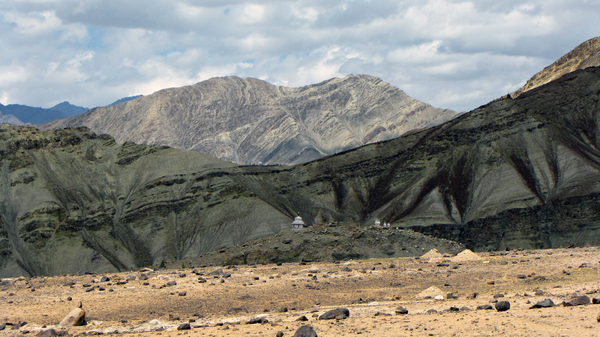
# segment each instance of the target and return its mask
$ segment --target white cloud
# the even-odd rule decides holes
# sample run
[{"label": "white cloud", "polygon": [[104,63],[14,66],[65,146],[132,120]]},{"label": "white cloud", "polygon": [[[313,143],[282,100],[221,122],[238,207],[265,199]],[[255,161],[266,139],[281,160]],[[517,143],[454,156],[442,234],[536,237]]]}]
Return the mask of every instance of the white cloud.
[{"label": "white cloud", "polygon": [[474,108],[515,89],[531,76],[585,40],[594,37],[600,30],[600,5],[597,1],[575,2],[564,0],[507,0],[503,2],[448,0],[397,0],[327,2],[311,0],[278,0],[254,1],[237,0],[201,1],[184,0],[162,1],[134,0],[0,0],[0,51],[0,93],[12,102],[47,107],[64,100],[88,107],[107,104],[119,98],[139,93],[146,94],[168,87],[187,85],[216,76],[257,77],[280,85],[301,86],[352,73],[365,73],[377,76],[401,88],[413,97],[434,105],[463,111]]},{"label": "white cloud", "polygon": [[13,30],[16,34],[32,37],[42,35],[46,35],[60,28],[61,24],[61,20],[56,15],[53,11],[44,11],[42,12],[34,12],[25,14],[16,12],[9,12],[4,14],[4,20],[9,23],[11,23],[15,26]]}]

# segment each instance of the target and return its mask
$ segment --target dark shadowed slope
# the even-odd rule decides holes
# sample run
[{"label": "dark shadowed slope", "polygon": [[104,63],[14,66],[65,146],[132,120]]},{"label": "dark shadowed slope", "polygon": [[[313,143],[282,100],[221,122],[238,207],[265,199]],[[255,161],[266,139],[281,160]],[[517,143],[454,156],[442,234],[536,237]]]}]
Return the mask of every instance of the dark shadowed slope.
[{"label": "dark shadowed slope", "polygon": [[499,100],[465,114],[442,125],[297,166],[237,166],[194,152],[130,143],[118,144],[108,135],[99,136],[84,128],[40,132],[34,128],[4,125],[0,129],[0,212],[3,227],[0,231],[0,275],[59,273],[129,269],[181,258],[201,260],[200,256],[206,252],[289,230],[292,219],[298,212],[309,226],[332,222],[370,226],[374,219],[460,242],[475,250],[600,244],[600,68],[593,67],[573,72],[513,99]]}]

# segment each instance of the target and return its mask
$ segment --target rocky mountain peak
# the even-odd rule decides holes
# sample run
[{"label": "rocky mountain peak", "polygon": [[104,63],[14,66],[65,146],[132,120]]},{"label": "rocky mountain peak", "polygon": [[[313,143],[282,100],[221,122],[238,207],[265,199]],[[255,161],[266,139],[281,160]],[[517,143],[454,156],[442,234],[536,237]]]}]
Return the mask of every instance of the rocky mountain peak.
[{"label": "rocky mountain peak", "polygon": [[564,75],[579,69],[583,69],[594,66],[600,66],[600,37],[596,37],[584,42],[552,64],[533,76],[522,88],[511,94],[511,98],[516,98],[524,92],[535,88],[559,78]]},{"label": "rocky mountain peak", "polygon": [[221,159],[240,164],[294,164],[303,163],[364,145],[398,137],[408,131],[440,124],[457,115],[454,111],[436,108],[411,98],[398,88],[376,77],[365,75],[350,75],[343,78],[335,78],[315,84],[296,88],[279,86],[254,78],[243,79],[235,76],[214,78],[189,86],[161,90],[153,94],[120,105],[96,108],[83,115],[43,125],[42,129],[87,126],[95,132],[111,134],[119,142],[132,141],[138,143],[162,145],[201,152]]}]

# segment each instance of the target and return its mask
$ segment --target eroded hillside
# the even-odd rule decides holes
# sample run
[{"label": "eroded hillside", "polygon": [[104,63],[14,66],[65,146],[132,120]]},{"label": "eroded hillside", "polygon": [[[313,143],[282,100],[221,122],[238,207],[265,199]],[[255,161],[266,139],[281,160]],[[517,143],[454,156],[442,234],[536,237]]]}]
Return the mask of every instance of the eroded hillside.
[{"label": "eroded hillside", "polygon": [[236,166],[196,153],[155,146],[116,143],[111,136],[98,136],[85,128],[41,132],[33,128],[3,125],[0,130],[2,169],[2,229],[0,241],[2,275],[82,272],[135,268],[169,259],[196,259],[205,252],[288,230],[291,220],[298,212],[308,225],[346,222],[369,226],[376,220],[459,242],[474,250],[514,248],[539,248],[589,244],[600,245],[600,211],[598,207],[600,187],[600,68],[589,68],[568,74],[557,80],[523,94],[517,98],[496,101],[439,126],[297,166]]}]

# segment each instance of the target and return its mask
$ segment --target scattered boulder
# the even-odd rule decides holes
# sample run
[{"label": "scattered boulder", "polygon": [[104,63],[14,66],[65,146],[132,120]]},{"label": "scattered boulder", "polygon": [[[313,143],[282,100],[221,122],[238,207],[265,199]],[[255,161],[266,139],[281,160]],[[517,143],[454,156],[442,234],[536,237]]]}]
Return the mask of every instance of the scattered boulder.
[{"label": "scattered boulder", "polygon": [[49,330],[44,330],[39,332],[37,335],[37,337],[54,337],[58,336],[57,332],[53,329],[47,329]]},{"label": "scattered boulder", "polygon": [[298,321],[308,321],[308,318],[307,317],[303,315],[304,316],[302,316],[295,320]]},{"label": "scattered boulder", "polygon": [[572,299],[568,301],[563,303],[563,306],[572,306],[587,305],[591,303],[590,299],[589,297],[584,295],[585,296],[579,296]]},{"label": "scattered boulder", "polygon": [[73,309],[59,324],[59,326],[63,327],[82,326],[87,324],[85,318],[85,311],[81,308],[81,304],[80,307]]},{"label": "scattered boulder", "polygon": [[170,281],[166,283],[166,286],[173,286],[177,285],[177,282],[175,281]]},{"label": "scattered boulder", "polygon": [[492,305],[488,304],[484,304],[486,305],[481,305],[477,307],[477,310],[493,310],[493,309]]},{"label": "scattered boulder", "polygon": [[268,323],[267,316],[265,315],[260,315],[251,319],[246,323],[249,324],[264,324]]},{"label": "scattered boulder", "polygon": [[501,301],[495,304],[495,306],[496,310],[499,312],[506,311],[510,309],[510,302],[506,301]]},{"label": "scattered boulder", "polygon": [[592,304],[600,304],[600,299],[597,298],[593,298],[592,300]]},{"label": "scattered boulder", "polygon": [[408,310],[402,306],[398,306],[400,307],[396,308],[395,313],[398,315],[404,315],[408,314]]},{"label": "scattered boulder", "polygon": [[318,318],[321,320],[336,319],[345,319],[349,317],[350,313],[348,309],[346,308],[338,308],[326,312]]},{"label": "scattered boulder", "polygon": [[434,309],[430,309],[426,311],[426,313],[433,314],[438,313],[438,311]]},{"label": "scattered boulder", "polygon": [[546,298],[545,300],[537,302],[537,303],[530,307],[530,309],[541,308],[545,308],[554,307],[557,305],[550,299]]},{"label": "scattered boulder", "polygon": [[109,282],[110,280],[110,278],[106,276],[103,276],[100,280],[100,282]]},{"label": "scattered boulder", "polygon": [[519,279],[526,279],[527,277],[527,275],[523,274],[518,274],[515,276]]},{"label": "scattered boulder", "polygon": [[223,270],[222,269],[218,269],[214,271],[209,273],[208,275],[219,276],[224,274]]},{"label": "scattered boulder", "polygon": [[191,329],[191,325],[188,323],[184,323],[180,324],[177,328],[177,330],[189,330]]},{"label": "scattered boulder", "polygon": [[293,337],[318,337],[318,336],[316,332],[312,326],[308,325],[304,325],[297,329]]},{"label": "scattered boulder", "polygon": [[460,296],[453,294],[455,293],[447,293],[446,298],[450,300],[451,299],[458,299],[459,297]]},{"label": "scattered boulder", "polygon": [[146,281],[144,280],[148,280],[148,278],[147,274],[142,274],[139,276],[139,280]]}]

